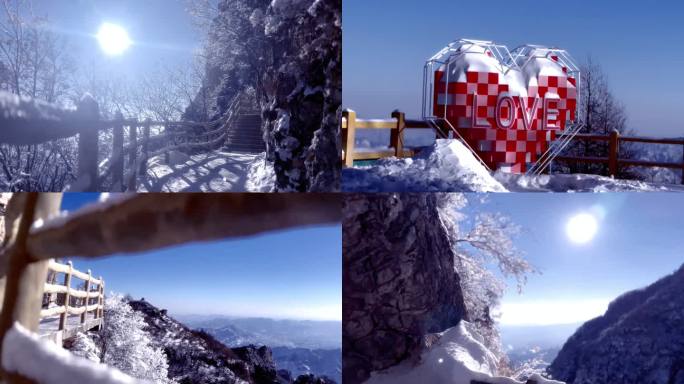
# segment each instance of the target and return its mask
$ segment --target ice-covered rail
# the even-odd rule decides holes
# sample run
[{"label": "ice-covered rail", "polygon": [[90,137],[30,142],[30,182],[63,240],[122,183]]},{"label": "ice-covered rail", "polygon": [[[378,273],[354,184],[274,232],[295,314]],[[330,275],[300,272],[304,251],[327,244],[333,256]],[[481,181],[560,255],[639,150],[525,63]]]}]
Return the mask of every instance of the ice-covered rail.
[{"label": "ice-covered rail", "polygon": [[[389,157],[413,157],[419,152],[420,148],[407,148],[405,143],[404,136],[407,129],[423,129],[434,130],[437,138],[447,138],[450,130],[437,124],[431,123],[430,119],[407,119],[404,113],[399,111],[392,112],[391,119],[359,119],[353,110],[344,110],[341,121],[343,150],[342,157],[343,165],[347,167],[353,166],[354,161],[373,160]],[[684,138],[667,138],[624,136],[615,131],[605,135],[599,135],[575,133],[568,139],[575,141],[595,141],[608,143],[608,157],[577,157],[565,156],[561,153],[553,158],[554,160],[569,163],[598,163],[607,165],[607,176],[617,176],[621,167],[655,167],[682,170],[682,184],[684,184],[684,156],[681,162],[662,162],[620,158],[620,148],[623,143],[636,143],[681,146],[684,154]],[[391,129],[390,144],[386,147],[369,150],[360,150],[355,147],[356,132],[370,129]],[[559,135],[557,140],[566,140],[567,136]],[[539,161],[546,161],[543,156]]]},{"label": "ice-covered rail", "polygon": [[[219,148],[223,145],[239,115],[244,93],[239,92],[233,97],[226,112],[221,118],[210,122],[176,122],[170,121],[156,122],[151,120],[125,119],[120,112],[110,121],[101,120],[97,102],[89,94],[83,97],[76,109],[63,108],[59,106],[6,93],[0,91],[0,143],[23,146],[40,144],[52,141],[74,137],[78,137],[78,155],[76,179],[70,186],[70,191],[136,191],[137,176],[147,172],[147,159],[174,151],[196,151],[207,152]],[[111,153],[102,153],[103,149],[99,147],[101,133],[111,132],[112,148]]]},{"label": "ice-covered rail", "polygon": [[[41,317],[74,314],[82,316],[88,312],[95,312],[98,319],[102,319],[102,295],[104,291],[104,281],[50,260],[77,255],[89,259],[116,254],[132,255],[139,252],[192,242],[251,236],[265,232],[309,225],[338,223],[341,219],[340,200],[337,194],[295,195],[265,194],[141,194],[119,195],[83,208],[68,215],[59,215],[62,194],[13,194],[7,205],[5,217],[7,228],[11,228],[4,248],[0,254],[0,278],[5,277],[5,290],[0,292],[0,340],[6,341],[8,335],[35,345],[35,340],[17,334],[17,323],[31,335],[40,329]],[[91,282],[85,290],[72,290],[69,285],[46,284],[49,269]],[[86,301],[77,306],[69,303],[40,309],[44,293],[64,293]],[[11,365],[12,371],[0,370],[0,381],[11,383],[25,383],[29,373]],[[0,355],[9,346],[0,342]],[[91,290],[90,286],[99,285],[99,292]],[[65,365],[58,359],[53,359],[55,365]],[[67,318],[65,327],[69,329]]]},{"label": "ice-covered rail", "polygon": [[[50,260],[48,264],[48,279],[44,286],[43,305],[40,314],[40,333],[42,337],[50,339],[58,344],[74,336],[81,331],[88,331],[94,329],[101,329],[104,321],[104,281],[102,277],[94,278],[90,270],[85,273],[74,269],[72,263],[62,264]],[[84,281],[78,288],[72,288],[73,278]],[[57,275],[64,275],[61,284],[57,284]]]}]

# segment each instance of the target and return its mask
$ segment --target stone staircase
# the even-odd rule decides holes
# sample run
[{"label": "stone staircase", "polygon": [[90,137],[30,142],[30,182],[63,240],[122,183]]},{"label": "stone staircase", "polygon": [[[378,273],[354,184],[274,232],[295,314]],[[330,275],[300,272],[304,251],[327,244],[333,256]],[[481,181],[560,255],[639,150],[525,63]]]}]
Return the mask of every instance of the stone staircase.
[{"label": "stone staircase", "polygon": [[239,114],[233,126],[228,133],[225,143],[222,149],[223,151],[245,153],[263,153],[266,149],[261,130],[262,121],[260,113],[253,99],[244,97],[241,103]]}]

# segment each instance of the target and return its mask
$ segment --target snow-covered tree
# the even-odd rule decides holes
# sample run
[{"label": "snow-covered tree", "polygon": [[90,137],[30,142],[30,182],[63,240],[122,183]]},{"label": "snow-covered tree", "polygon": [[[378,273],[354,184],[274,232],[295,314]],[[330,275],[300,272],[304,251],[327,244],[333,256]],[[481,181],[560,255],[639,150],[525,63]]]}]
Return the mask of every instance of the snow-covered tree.
[{"label": "snow-covered tree", "polygon": [[80,332],[75,336],[71,345],[68,349],[74,354],[85,358],[89,360],[97,362],[101,362],[100,356],[101,352],[100,348],[97,343],[90,335]]},{"label": "snow-covered tree", "polygon": [[535,268],[525,260],[521,252],[514,245],[513,238],[520,233],[521,228],[503,214],[484,212],[472,216],[465,213],[465,208],[470,204],[482,204],[482,201],[476,201],[463,194],[454,193],[441,195],[439,208],[441,220],[448,231],[456,256],[454,264],[461,281],[461,286],[467,311],[471,322],[478,328],[478,332],[482,335],[489,350],[495,353],[503,363],[508,361],[502,347],[498,330],[495,323],[497,309],[504,292],[507,278],[515,278],[519,292],[525,283],[527,274],[535,272]]},{"label": "snow-covered tree", "polygon": [[168,361],[163,349],[153,346],[150,336],[144,329],[145,323],[143,316],[130,307],[122,295],[112,294],[107,297],[105,304],[105,324],[102,334],[101,350],[103,363],[115,367],[132,376],[141,379],[150,380],[156,383],[174,383],[168,377]]}]

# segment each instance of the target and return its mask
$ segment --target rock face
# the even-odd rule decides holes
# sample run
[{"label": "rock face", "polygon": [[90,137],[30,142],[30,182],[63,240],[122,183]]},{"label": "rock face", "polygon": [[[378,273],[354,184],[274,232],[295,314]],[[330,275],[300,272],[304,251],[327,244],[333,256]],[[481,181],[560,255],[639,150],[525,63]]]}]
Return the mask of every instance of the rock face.
[{"label": "rock face", "polygon": [[670,275],[643,289],[628,292],[612,302],[605,314],[582,325],[572,337],[570,337],[548,369],[554,378],[575,384],[641,383],[684,384],[684,265],[678,270]]},{"label": "rock face", "polygon": [[203,85],[184,116],[187,120],[214,119],[223,115],[234,95],[249,88],[255,89],[260,106],[267,157],[274,165],[277,191],[338,191],[340,187],[340,139],[342,70],[341,53],[341,0],[221,0],[218,4],[219,12],[209,32],[209,43],[206,52],[210,58],[206,67]]},{"label": "rock face", "polygon": [[343,375],[345,383],[359,383],[368,378],[371,371],[386,369],[414,355],[420,348],[424,335],[445,330],[456,325],[466,314],[459,278],[454,269],[454,256],[452,248],[438,214],[436,194],[385,194],[359,195],[352,194],[346,196],[343,207]]},{"label": "rock face", "polygon": [[341,45],[342,38],[341,29],[342,0],[313,0],[291,1],[280,0],[272,2],[266,13],[266,34],[274,48],[273,61],[261,75],[265,97],[262,101],[267,131],[269,154],[273,159],[277,177],[276,189],[280,191],[336,191],[340,189],[340,132],[342,76]]}]

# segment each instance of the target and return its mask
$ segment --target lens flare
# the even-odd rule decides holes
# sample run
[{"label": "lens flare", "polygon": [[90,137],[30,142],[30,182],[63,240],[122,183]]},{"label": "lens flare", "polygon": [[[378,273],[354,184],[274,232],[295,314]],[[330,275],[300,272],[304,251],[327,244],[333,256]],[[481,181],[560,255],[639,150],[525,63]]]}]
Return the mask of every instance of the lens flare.
[{"label": "lens flare", "polygon": [[593,239],[598,229],[598,223],[596,219],[593,215],[586,213],[580,213],[570,218],[566,225],[566,234],[571,241],[578,244],[583,244],[588,242]]},{"label": "lens flare", "polygon": [[132,42],[126,30],[122,27],[118,25],[109,23],[104,23],[100,28],[97,36],[101,49],[108,55],[119,55],[126,51],[132,44]]}]

